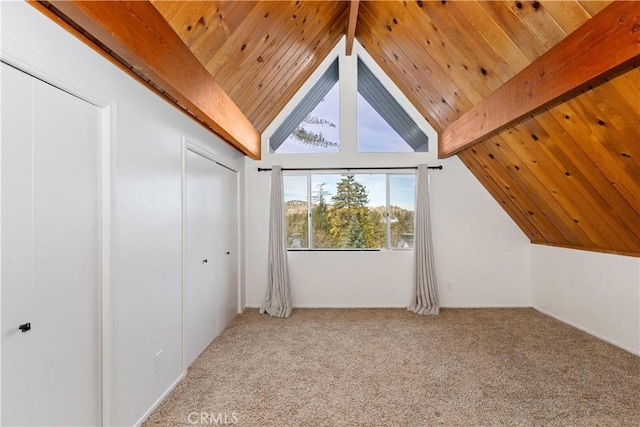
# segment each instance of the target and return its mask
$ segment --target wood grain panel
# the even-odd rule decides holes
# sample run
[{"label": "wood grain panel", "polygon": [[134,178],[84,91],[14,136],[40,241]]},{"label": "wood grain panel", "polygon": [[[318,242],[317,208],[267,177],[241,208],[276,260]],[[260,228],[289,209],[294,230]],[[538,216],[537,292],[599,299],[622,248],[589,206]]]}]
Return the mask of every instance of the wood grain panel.
[{"label": "wood grain panel", "polygon": [[[494,185],[487,177],[500,177],[511,185],[518,185],[528,193],[526,197],[516,196],[506,200],[512,211],[519,207],[523,210],[530,207],[533,199],[532,193],[536,193],[540,201],[534,201],[553,223],[553,227],[546,225],[542,234],[537,236],[520,221],[519,224],[533,242],[568,247],[638,256],[640,252],[640,164],[637,153],[640,145],[640,101],[631,106],[620,94],[618,87],[634,87],[640,71],[635,69],[607,83],[498,134],[503,140],[497,148],[495,137],[459,154],[468,163],[470,157],[480,157],[487,167],[485,175],[475,174],[487,188]],[[524,182],[512,176],[506,178],[503,169],[505,164],[517,169],[519,174],[525,174]],[[489,151],[498,162],[485,161],[488,150],[485,145],[492,143],[494,151]],[[553,234],[553,229],[564,230],[562,235]],[[504,198],[495,198],[505,207]],[[502,157],[497,155],[496,149],[501,151]],[[481,148],[485,149],[483,158]]]},{"label": "wood grain panel", "polygon": [[431,112],[426,118],[434,128],[440,128],[442,124],[450,123],[457,115],[455,110],[473,105],[468,99],[460,99],[460,95],[448,78],[442,66],[447,67],[434,61],[430,55],[422,55],[421,49],[409,44],[397,44],[400,39],[386,28],[392,28],[394,33],[403,33],[409,31],[409,27],[420,28],[424,37],[429,37],[429,27],[418,27],[405,10],[399,11],[389,20],[384,19],[369,3],[363,3],[359,19],[358,39],[373,58],[382,58],[381,67],[395,82],[403,82],[403,91],[416,107]]},{"label": "wood grain panel", "polygon": [[640,9],[632,2],[615,2],[609,6],[516,75],[440,133],[439,157],[447,157],[476,142],[482,140],[528,115],[534,114],[562,99],[567,99],[591,85],[597,85],[609,78],[640,63],[640,16]]},{"label": "wood grain panel", "polygon": [[[152,0],[153,4],[161,13],[184,42],[202,63],[206,64],[207,60],[201,58],[210,58],[239,26],[242,21],[246,18],[257,2],[253,1],[243,1],[239,2],[225,1],[172,1]],[[176,4],[179,8],[176,11]]]},{"label": "wood grain panel", "polygon": [[543,230],[548,240],[568,239],[575,238],[572,232],[559,224],[554,224],[551,217],[565,209],[560,203],[556,203],[550,198],[546,198],[546,194],[533,193],[526,191],[527,186],[526,177],[521,172],[527,168],[516,169],[510,166],[500,150],[498,150],[488,142],[476,147],[476,156],[481,158],[483,166],[498,180],[513,200],[518,200],[521,204],[521,208],[529,217],[531,222],[535,224],[538,229]]},{"label": "wood grain panel", "polygon": [[494,1],[481,1],[480,4],[485,10],[496,24],[516,45],[523,54],[531,61],[535,60],[547,50],[535,34],[529,31],[519,16],[519,9],[513,6],[512,2]]},{"label": "wood grain panel", "polygon": [[517,12],[516,16],[520,19],[529,32],[534,35],[545,48],[547,50],[549,49],[565,38],[566,34],[554,19],[549,15],[546,5],[552,2],[522,1],[522,8],[518,8],[518,2],[505,2],[512,8],[516,8]]},{"label": "wood grain panel", "polygon": [[[247,110],[248,115],[254,118],[257,128],[264,130],[313,72],[344,34],[348,15],[348,10],[346,2],[301,2],[301,16],[298,20],[299,29],[296,34],[299,42],[291,43],[285,43],[270,60],[271,67],[265,66],[261,75],[247,77],[242,96],[246,97],[248,105]],[[308,16],[306,23],[303,16]]]},{"label": "wood grain panel", "polygon": [[258,131],[262,132],[311,74],[346,31],[348,2],[299,1],[217,2],[189,3],[176,12],[162,1],[154,3],[179,35],[218,83],[247,116]]}]

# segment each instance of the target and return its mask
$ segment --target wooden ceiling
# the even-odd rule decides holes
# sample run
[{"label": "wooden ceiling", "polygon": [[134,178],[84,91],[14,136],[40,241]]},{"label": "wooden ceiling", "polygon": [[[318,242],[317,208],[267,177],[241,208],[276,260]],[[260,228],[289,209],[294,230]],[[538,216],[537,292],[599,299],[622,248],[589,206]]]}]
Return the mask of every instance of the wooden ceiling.
[{"label": "wooden ceiling", "polygon": [[[458,154],[460,158],[534,243],[546,244],[639,255],[640,248],[640,71],[636,68],[569,101],[529,118]],[[361,2],[356,37],[437,131],[441,131],[505,83],[605,7],[608,2],[551,1],[547,2],[526,1],[402,2],[373,2]]]},{"label": "wooden ceiling", "polygon": [[[588,91],[530,117],[463,151],[457,155],[534,243],[546,244],[640,256],[640,69],[633,68]],[[355,32],[355,37],[437,131],[441,132],[607,6],[609,1],[360,1]],[[269,124],[346,32],[350,1],[165,1],[151,0],[154,8],[260,134]],[[640,2],[632,2],[631,20],[640,29]]]},{"label": "wooden ceiling", "polygon": [[253,124],[261,134],[345,33],[348,9],[348,2],[332,1],[175,1],[152,0],[152,4],[156,7],[208,71]]}]

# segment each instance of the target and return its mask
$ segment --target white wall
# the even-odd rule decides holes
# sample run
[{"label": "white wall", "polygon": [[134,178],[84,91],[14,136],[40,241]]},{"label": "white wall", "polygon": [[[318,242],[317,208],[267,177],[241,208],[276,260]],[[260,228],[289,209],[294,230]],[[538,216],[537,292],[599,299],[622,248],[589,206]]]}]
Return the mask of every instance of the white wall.
[{"label": "white wall", "polygon": [[543,312],[634,353],[640,354],[640,258],[537,245],[532,245],[532,292],[533,306]]},{"label": "white wall", "polygon": [[[457,158],[437,162],[444,166],[443,171],[432,171],[430,180],[434,247],[441,305],[445,307],[512,306],[530,306],[530,244],[526,237]],[[292,252],[289,257],[293,305],[299,307],[405,307],[410,301],[412,285],[412,252]],[[247,241],[246,306],[257,307],[262,303],[266,291],[269,194],[269,173],[257,172],[255,168],[280,164],[291,167],[301,165],[291,156],[282,159],[272,154],[260,162],[246,160],[247,193],[247,235],[251,238]],[[343,165],[359,166],[370,163],[354,154],[340,159]],[[418,163],[417,155],[407,155],[404,159],[386,163],[410,165]],[[317,166],[336,165],[337,160],[324,162],[318,157]]]},{"label": "white wall", "polygon": [[[285,167],[345,167],[414,166],[420,163],[443,164],[444,170],[431,171],[430,180],[434,245],[441,305],[447,307],[508,306],[530,306],[530,245],[528,239],[468,170],[456,157],[438,161],[435,147],[428,153],[397,153],[387,154],[357,153],[357,138],[352,128],[340,125],[341,153],[332,155],[312,154],[302,155],[269,153],[266,139],[304,94],[305,86],[263,134],[263,161],[257,162],[246,158],[246,204],[248,219],[246,233],[248,239],[246,249],[246,306],[257,307],[262,303],[266,292],[268,223],[270,180],[269,173],[257,172],[257,167],[270,167],[276,163]],[[292,252],[289,258],[293,305],[299,307],[406,307],[410,301],[412,286],[412,253],[387,251],[375,252]],[[340,77],[347,90],[341,90],[341,123],[353,123],[356,119],[355,81],[356,55],[340,59]],[[380,80],[430,136],[430,141],[436,141],[437,135],[385,76]],[[357,42],[354,52],[367,55]],[[368,60],[371,71],[381,71]],[[344,51],[340,43],[333,52]],[[322,65],[313,76],[323,73]],[[330,57],[323,64],[327,65],[334,59]]]},{"label": "white wall", "polygon": [[[92,89],[117,102],[117,115],[114,129],[117,141],[116,174],[117,190],[116,196],[117,214],[114,222],[117,232],[114,249],[117,256],[114,260],[113,295],[115,299],[113,333],[116,358],[112,367],[114,373],[116,402],[114,415],[120,425],[134,425],[182,375],[181,322],[182,239],[181,182],[182,136],[188,136],[215,151],[220,159],[228,163],[243,164],[241,154],[226,144],[152,92],[142,86],[27,4],[1,2],[3,55],[9,45],[28,62],[43,64],[59,71],[70,84]],[[163,369],[154,374],[154,355],[160,350],[164,351]]]}]

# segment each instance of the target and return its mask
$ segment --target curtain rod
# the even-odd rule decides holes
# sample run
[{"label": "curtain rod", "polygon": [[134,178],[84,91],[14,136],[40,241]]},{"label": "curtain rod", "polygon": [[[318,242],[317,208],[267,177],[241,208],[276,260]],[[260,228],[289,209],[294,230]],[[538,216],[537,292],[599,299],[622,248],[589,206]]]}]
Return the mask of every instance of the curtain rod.
[{"label": "curtain rod", "polygon": [[[411,169],[415,170],[418,167],[329,167],[327,168],[282,168],[281,171],[313,171],[318,170],[322,171],[333,170],[347,171],[360,170],[404,170]],[[444,166],[441,165],[437,166],[429,166],[428,169],[437,170],[442,170]],[[269,171],[273,168],[263,168],[257,167],[258,172]]]}]

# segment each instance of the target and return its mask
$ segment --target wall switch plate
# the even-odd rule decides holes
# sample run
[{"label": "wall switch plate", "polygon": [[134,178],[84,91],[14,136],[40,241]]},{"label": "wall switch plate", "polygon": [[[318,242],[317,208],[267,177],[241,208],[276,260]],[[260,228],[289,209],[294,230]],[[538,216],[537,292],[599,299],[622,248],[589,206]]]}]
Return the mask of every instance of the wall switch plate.
[{"label": "wall switch plate", "polygon": [[156,373],[160,371],[163,367],[163,352],[162,350],[155,354],[155,360],[154,373]]}]

